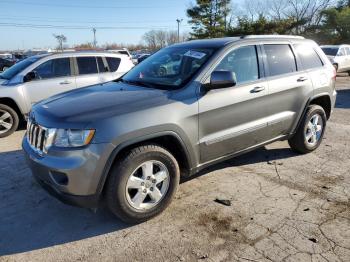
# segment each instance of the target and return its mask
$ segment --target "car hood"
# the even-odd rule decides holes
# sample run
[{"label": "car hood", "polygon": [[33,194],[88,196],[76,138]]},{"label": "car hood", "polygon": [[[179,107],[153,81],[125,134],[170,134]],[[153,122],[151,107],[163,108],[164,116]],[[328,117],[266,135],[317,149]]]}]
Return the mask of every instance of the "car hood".
[{"label": "car hood", "polygon": [[100,120],[145,109],[163,104],[168,103],[168,91],[147,88],[129,85],[119,82],[109,82],[109,83],[83,88],[54,96],[39,103],[34,106],[32,111],[32,115],[39,123],[46,124],[47,127],[56,127],[59,122],[61,128],[68,126],[77,124],[81,127],[83,123],[88,124]]}]

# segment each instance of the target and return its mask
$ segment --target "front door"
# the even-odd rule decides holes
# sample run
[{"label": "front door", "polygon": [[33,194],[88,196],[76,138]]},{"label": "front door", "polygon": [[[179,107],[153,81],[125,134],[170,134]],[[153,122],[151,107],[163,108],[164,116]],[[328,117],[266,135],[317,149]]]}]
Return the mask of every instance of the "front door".
[{"label": "front door", "polygon": [[231,87],[222,89],[212,90],[202,95],[199,99],[199,136],[201,163],[203,163],[234,153],[261,143],[269,139],[269,134],[266,132],[267,128],[267,110],[268,106],[265,101],[268,93],[268,87],[266,82],[261,73],[262,68],[259,65],[257,46],[251,45],[236,48],[230,51],[221,61],[213,71],[225,70],[234,72],[237,79],[237,84]]},{"label": "front door", "polygon": [[75,78],[72,74],[72,66],[70,58],[58,58],[56,59],[52,59],[42,63],[32,71],[35,72],[37,77],[31,81],[25,83],[23,87],[23,91],[30,100],[31,104],[32,105],[42,100],[54,95],[71,90],[76,88]]}]

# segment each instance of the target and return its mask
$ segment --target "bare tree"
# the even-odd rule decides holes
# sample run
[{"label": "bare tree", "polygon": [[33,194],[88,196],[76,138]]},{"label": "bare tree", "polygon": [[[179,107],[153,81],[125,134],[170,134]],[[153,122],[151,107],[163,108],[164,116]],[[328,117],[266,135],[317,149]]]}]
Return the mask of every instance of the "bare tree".
[{"label": "bare tree", "polygon": [[145,41],[147,46],[151,49],[153,49],[151,50],[157,49],[157,43],[156,30],[152,30],[147,32],[143,35],[143,40]]},{"label": "bare tree", "polygon": [[167,45],[171,45],[177,43],[178,39],[177,38],[177,31],[173,30],[174,31],[168,31],[167,34],[167,40],[166,38]]},{"label": "bare tree", "polygon": [[58,43],[58,49],[60,49],[63,53],[63,42],[64,44],[67,40],[66,36],[62,34],[60,35],[53,34],[53,36],[54,36]]},{"label": "bare tree", "polygon": [[162,48],[166,46],[167,42],[166,43],[167,39],[167,32],[162,30],[156,30],[155,33],[156,37],[157,45],[158,48]]}]

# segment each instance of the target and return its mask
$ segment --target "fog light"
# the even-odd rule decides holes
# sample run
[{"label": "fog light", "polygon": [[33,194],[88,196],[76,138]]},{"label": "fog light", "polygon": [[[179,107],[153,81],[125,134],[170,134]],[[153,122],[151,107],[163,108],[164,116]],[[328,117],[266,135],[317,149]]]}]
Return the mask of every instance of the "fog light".
[{"label": "fog light", "polygon": [[54,171],[50,171],[52,178],[54,179],[57,184],[62,185],[67,185],[68,183],[68,178],[66,174],[59,172]]}]

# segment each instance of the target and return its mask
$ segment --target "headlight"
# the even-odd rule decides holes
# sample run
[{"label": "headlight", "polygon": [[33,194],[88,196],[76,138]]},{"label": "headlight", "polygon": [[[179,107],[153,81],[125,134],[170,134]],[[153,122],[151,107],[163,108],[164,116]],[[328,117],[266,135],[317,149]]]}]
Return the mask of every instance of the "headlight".
[{"label": "headlight", "polygon": [[57,129],[56,132],[55,138],[53,142],[53,145],[59,147],[78,147],[86,145],[88,145],[91,141],[95,133],[95,130],[85,130]]}]

